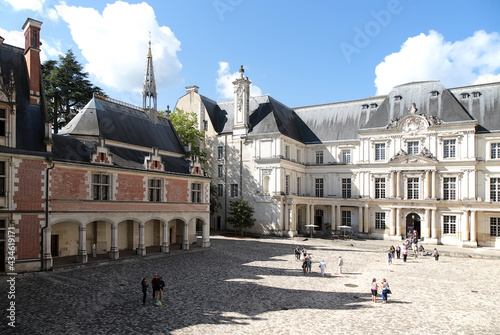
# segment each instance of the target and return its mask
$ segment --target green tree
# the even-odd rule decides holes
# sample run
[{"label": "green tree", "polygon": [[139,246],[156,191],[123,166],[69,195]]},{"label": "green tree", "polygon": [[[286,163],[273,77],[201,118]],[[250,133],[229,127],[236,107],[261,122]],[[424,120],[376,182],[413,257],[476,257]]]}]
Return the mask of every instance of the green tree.
[{"label": "green tree", "polygon": [[217,185],[214,185],[212,182],[210,185],[210,214],[213,215],[218,209],[222,208],[222,206],[218,200],[219,196],[218,197],[218,192]]},{"label": "green tree", "polygon": [[254,212],[254,208],[249,205],[247,200],[245,200],[241,197],[240,197],[233,201],[230,201],[229,216],[227,219],[227,222],[239,230],[242,237],[244,233],[244,229],[254,227],[255,220],[253,217]]},{"label": "green tree", "polygon": [[95,93],[101,95],[105,94],[99,87],[95,86],[87,79],[89,73],[83,72],[83,67],[76,59],[72,51],[69,49],[66,55],[60,56],[58,61],[52,60],[45,61],[42,65],[42,71],[43,81],[47,103],[49,117],[53,125],[54,133],[58,133],[59,129],[65,126],[76,114],[77,110],[85,106]]},{"label": "green tree", "polygon": [[[194,112],[185,112],[181,109],[176,108],[170,115],[170,119],[172,123],[180,138],[184,145],[191,143],[191,150],[193,156],[199,158],[200,162],[206,162],[207,153],[201,148],[201,145],[204,140],[204,132],[198,130],[198,125],[197,114]],[[162,111],[157,112],[161,115],[166,116],[168,112]]]}]

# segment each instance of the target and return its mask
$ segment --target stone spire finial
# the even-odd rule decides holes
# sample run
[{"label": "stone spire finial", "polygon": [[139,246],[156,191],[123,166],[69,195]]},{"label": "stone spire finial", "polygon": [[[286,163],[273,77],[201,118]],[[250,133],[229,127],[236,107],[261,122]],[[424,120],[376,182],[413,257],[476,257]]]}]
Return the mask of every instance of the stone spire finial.
[{"label": "stone spire finial", "polygon": [[156,114],[157,106],[157,98],[156,85],[154,75],[153,62],[151,48],[151,38],[149,42],[147,58],[147,62],[143,87],[143,109],[154,110]]}]

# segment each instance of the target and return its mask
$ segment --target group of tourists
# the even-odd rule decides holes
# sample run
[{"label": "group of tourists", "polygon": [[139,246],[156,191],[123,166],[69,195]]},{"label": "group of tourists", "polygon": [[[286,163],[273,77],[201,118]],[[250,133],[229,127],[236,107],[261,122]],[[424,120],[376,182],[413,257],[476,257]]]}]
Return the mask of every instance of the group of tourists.
[{"label": "group of tourists", "polygon": [[[383,303],[387,303],[387,296],[392,293],[390,289],[389,284],[384,277],[381,284],[382,294]],[[376,300],[378,292],[379,285],[377,283],[376,278],[373,278],[371,286],[372,300],[372,302],[376,303]]]},{"label": "group of tourists", "polygon": [[[311,273],[312,263],[312,257],[310,253],[308,254],[305,247],[300,248],[298,245],[294,250],[295,260],[302,262],[302,267],[304,275]],[[337,263],[338,269],[338,275],[342,275],[342,271],[343,261],[342,256],[339,256]],[[325,275],[326,264],[323,259],[319,264],[321,276]]]},{"label": "group of tourists", "polygon": [[[162,278],[157,274],[155,274],[154,277],[151,282],[153,291],[153,301],[154,305],[158,306],[162,306],[163,292],[163,290],[165,286],[165,284]],[[147,292],[149,285],[146,278],[142,278],[141,284],[142,288],[143,296],[143,305],[147,304],[146,303]]]},{"label": "group of tourists", "polygon": [[[427,254],[424,247],[421,243],[419,246],[418,232],[414,229],[413,233],[409,233],[406,240],[402,244],[395,247],[392,245],[389,249],[387,256],[389,265],[392,264],[392,261],[396,256],[399,260],[402,253],[403,256],[403,261],[406,263],[409,251],[412,250],[414,258],[418,258],[419,254],[420,256],[429,255]],[[431,255],[433,255],[436,261],[439,259],[439,253],[436,247]]]}]

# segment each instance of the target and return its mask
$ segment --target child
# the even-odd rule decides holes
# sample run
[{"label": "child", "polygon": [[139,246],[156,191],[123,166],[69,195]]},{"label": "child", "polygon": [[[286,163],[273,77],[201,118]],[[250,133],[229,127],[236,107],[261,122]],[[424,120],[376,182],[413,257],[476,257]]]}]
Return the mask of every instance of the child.
[{"label": "child", "polygon": [[321,270],[321,274],[323,277],[325,273],[325,269],[326,265],[324,261],[324,260],[320,262],[319,266]]}]

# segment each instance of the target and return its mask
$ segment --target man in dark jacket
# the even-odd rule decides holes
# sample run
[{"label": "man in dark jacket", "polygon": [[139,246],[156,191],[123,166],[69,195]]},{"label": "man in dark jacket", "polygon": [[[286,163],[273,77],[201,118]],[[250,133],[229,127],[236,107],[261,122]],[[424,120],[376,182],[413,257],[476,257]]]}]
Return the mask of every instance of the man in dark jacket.
[{"label": "man in dark jacket", "polygon": [[159,277],[158,281],[156,283],[157,287],[156,294],[156,303],[160,302],[161,303],[163,296],[163,289],[165,285],[164,281],[163,281],[162,277]]},{"label": "man in dark jacket", "polygon": [[153,277],[151,284],[152,282],[153,296],[153,300],[157,299],[156,298],[157,282],[159,279],[158,274],[156,274],[155,273],[154,278]]}]

